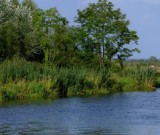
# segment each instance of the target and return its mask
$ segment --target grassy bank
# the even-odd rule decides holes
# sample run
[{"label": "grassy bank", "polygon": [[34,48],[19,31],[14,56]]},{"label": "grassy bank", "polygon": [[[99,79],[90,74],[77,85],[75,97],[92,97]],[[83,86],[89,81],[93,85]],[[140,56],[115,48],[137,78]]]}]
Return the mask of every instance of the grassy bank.
[{"label": "grassy bank", "polygon": [[81,96],[92,95],[103,95],[108,94],[113,92],[124,91],[150,90],[152,90],[159,85],[160,80],[157,76],[157,73],[153,70],[145,67],[141,68],[133,67],[129,67],[122,71],[116,70],[115,66],[109,70],[104,70],[102,71],[84,68],[72,68],[66,69],[68,68],[57,69],[54,67],[47,67],[42,64],[30,62],[23,60],[15,60],[9,61],[5,61],[2,63],[0,63],[0,101],[9,100],[18,100],[31,99],[52,98],[50,99],[61,97]]}]

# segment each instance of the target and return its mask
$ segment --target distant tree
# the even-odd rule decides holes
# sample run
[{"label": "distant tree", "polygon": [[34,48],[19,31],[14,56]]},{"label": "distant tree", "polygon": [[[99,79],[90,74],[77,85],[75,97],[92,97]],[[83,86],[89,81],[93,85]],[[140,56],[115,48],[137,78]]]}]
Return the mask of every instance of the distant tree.
[{"label": "distant tree", "polygon": [[157,62],[158,60],[155,56],[151,56],[148,60],[150,62]]},{"label": "distant tree", "polygon": [[110,63],[113,58],[117,57],[119,61],[122,68],[123,68],[123,60],[130,56],[132,56],[134,51],[139,51],[137,48],[131,47],[132,43],[137,44],[138,38],[138,37],[135,31],[130,30],[128,26],[129,26],[130,22],[126,19],[126,15],[121,13],[120,9],[115,9],[112,3],[107,1],[108,0],[98,0],[98,2],[96,3],[90,3],[87,8],[86,8],[82,10],[78,10],[78,14],[75,21],[79,24],[80,40],[79,44],[81,45],[81,49],[88,62],[88,64],[96,60],[97,58],[98,62],[98,65],[104,66],[106,63]]}]

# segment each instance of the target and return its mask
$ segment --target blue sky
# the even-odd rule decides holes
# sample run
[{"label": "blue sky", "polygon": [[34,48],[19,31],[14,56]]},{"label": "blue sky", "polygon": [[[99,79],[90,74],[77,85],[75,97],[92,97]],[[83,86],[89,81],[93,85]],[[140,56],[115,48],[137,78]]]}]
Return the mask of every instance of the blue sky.
[{"label": "blue sky", "polygon": [[[110,0],[115,6],[115,8],[120,8],[122,12],[126,14],[131,23],[130,28],[131,29],[137,31],[139,38],[140,38],[138,47],[141,51],[140,55],[136,53],[133,58],[148,58],[151,56],[155,56],[160,59],[160,8],[160,0]],[[77,10],[78,9],[82,9],[86,7],[89,2],[95,2],[98,0],[34,0],[35,2],[40,8],[47,9],[52,7],[56,7],[62,16],[66,17],[70,22],[70,24],[73,24],[74,17],[76,16]]]}]

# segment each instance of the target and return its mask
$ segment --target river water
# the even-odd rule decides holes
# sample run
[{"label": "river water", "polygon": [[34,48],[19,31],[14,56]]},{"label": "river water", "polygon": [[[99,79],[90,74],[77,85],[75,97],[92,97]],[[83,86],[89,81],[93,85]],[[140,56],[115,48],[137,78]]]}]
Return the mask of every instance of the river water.
[{"label": "river water", "polygon": [[119,93],[107,96],[93,97],[81,97],[71,98],[59,99],[52,101],[41,101],[26,103],[4,103],[0,105],[0,135],[160,135],[160,90],[153,92],[141,92]]}]

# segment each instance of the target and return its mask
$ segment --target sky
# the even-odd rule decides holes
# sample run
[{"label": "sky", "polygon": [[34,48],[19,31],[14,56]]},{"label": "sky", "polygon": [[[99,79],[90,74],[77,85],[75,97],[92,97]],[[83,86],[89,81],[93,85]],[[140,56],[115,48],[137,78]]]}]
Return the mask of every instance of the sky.
[{"label": "sky", "polygon": [[[143,58],[145,59],[151,57],[149,56],[154,56],[160,59],[160,8],[160,0],[110,0],[114,5],[115,8],[120,8],[122,12],[123,13],[127,15],[127,19],[130,20],[131,23],[129,27],[131,30],[135,30],[140,38],[137,46],[141,51],[141,53],[135,53],[133,57],[131,58]],[[52,7],[56,7],[59,12],[60,12],[61,16],[66,17],[69,21],[72,26],[74,18],[75,17],[77,13],[77,9],[83,9],[87,7],[88,3],[95,2],[97,2],[97,0],[34,0],[38,7],[43,9],[47,9]]]}]

